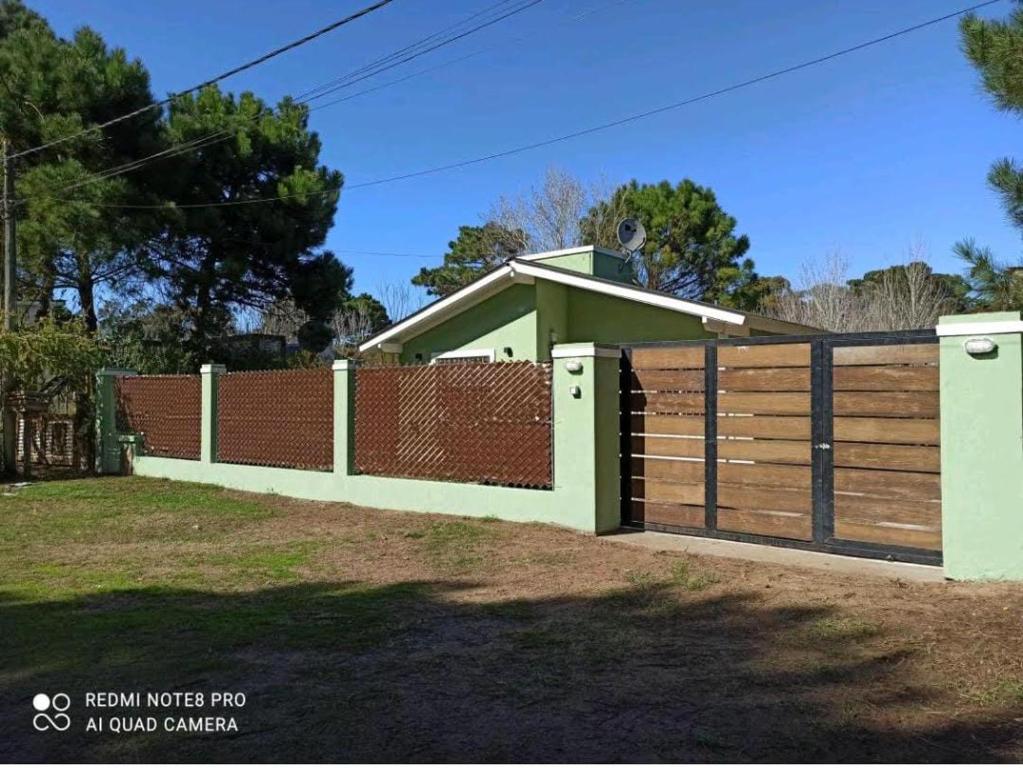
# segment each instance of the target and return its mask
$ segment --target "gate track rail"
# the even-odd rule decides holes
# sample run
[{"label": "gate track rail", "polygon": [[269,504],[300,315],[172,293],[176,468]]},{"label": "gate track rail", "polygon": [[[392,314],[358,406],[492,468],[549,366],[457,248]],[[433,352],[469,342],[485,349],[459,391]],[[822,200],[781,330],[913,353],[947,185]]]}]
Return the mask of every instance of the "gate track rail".
[{"label": "gate track rail", "polygon": [[[620,384],[620,440],[622,526],[649,530],[870,558],[938,565],[943,561],[940,550],[835,537],[834,432],[834,385],[833,350],[840,347],[936,344],[938,340],[934,330],[858,333],[850,334],[747,337],[702,340],[636,343],[622,349]],[[755,533],[721,530],[718,526],[718,350],[723,347],[791,344],[806,343],[810,344],[811,398],[811,446],[812,539],[807,541]],[[637,349],[703,347],[705,351],[704,466],[704,527],[665,524],[648,521],[634,521],[632,515],[633,481],[632,421],[633,351]]]}]

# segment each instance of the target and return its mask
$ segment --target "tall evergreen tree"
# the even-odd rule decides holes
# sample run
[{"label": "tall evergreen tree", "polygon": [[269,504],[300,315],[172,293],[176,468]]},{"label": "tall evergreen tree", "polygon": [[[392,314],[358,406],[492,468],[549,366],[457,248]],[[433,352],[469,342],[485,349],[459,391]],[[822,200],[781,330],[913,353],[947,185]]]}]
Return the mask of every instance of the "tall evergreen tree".
[{"label": "tall evergreen tree", "polygon": [[[220,334],[234,310],[263,308],[273,301],[289,295],[309,319],[297,332],[303,347],[319,352],[331,339],[330,319],[349,294],[352,273],[329,252],[320,249],[332,224],[343,176],[319,164],[320,140],[308,127],[308,108],[286,97],[273,109],[249,92],[236,98],[210,86],[198,94],[177,99],[170,108],[168,139],[176,144],[216,134],[220,140],[210,142],[173,161],[169,185],[175,201],[181,203],[161,237],[153,243],[150,254],[171,301],[188,319],[188,346],[199,362],[215,357]],[[213,201],[223,205],[186,207]],[[255,202],[272,197],[284,198],[268,203]]]},{"label": "tall evergreen tree", "polygon": [[[18,209],[20,258],[24,297],[37,300],[44,315],[56,291],[71,291],[77,298],[87,327],[96,330],[96,290],[136,274],[138,261],[131,254],[155,229],[154,216],[128,215],[114,206],[121,201],[142,202],[152,199],[154,176],[137,174],[99,181],[89,180],[93,173],[157,151],[162,139],[158,109],[106,129],[84,134],[72,141],[17,159],[18,196],[25,201]],[[98,34],[87,28],[79,29],[70,41],[58,38],[42,18],[15,0],[0,2],[0,85],[5,95],[0,101],[0,131],[16,151],[63,137],[153,102],[147,72],[139,60],[130,61],[122,49],[109,49]]]},{"label": "tall evergreen tree", "polygon": [[481,226],[460,226],[457,239],[450,242],[442,265],[435,268],[424,268],[412,279],[412,283],[426,288],[428,293],[434,296],[442,297],[452,293],[508,260],[525,252],[526,234],[520,230],[510,229],[494,222],[488,222]]},{"label": "tall evergreen tree", "polygon": [[612,224],[614,219],[624,216],[638,218],[647,230],[647,242],[638,256],[637,275],[643,286],[684,297],[748,309],[756,308],[771,287],[757,275],[752,259],[744,258],[750,246],[749,237],[735,234],[736,220],[721,208],[712,190],[685,179],[675,185],[665,180],[657,184],[640,184],[634,180],[616,189],[611,198],[592,207],[580,224],[583,242],[616,248]]},{"label": "tall evergreen tree", "polygon": [[[967,57],[980,73],[982,84],[1000,110],[1019,116],[1023,115],[1023,8],[1016,8],[1006,20],[985,20],[973,15],[966,16],[961,23],[962,47]],[[979,305],[992,309],[1023,309],[1023,276],[1019,269],[998,260],[987,248],[979,247],[970,239],[957,244],[955,251],[968,265],[968,278]],[[1023,229],[1023,167],[1011,158],[1003,158],[994,163],[988,175],[988,182],[998,194],[1009,218],[1017,228]]]}]

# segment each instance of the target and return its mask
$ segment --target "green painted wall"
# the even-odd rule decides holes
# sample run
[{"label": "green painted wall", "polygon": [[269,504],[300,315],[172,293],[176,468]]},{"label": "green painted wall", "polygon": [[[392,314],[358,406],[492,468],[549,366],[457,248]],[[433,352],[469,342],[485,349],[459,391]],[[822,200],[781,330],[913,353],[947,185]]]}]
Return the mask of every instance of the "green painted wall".
[{"label": "green painted wall", "polygon": [[619,257],[600,252],[593,252],[592,275],[601,278],[629,284],[633,284],[633,272],[629,263]]},{"label": "green painted wall", "polygon": [[[460,349],[494,349],[498,360],[537,360],[536,295],[533,285],[517,284],[511,286],[443,323],[406,342],[401,353],[401,362],[415,362],[417,353],[422,356],[422,362],[429,362],[431,354]],[[511,347],[512,353],[509,357],[503,351],[504,347]]]},{"label": "green painted wall", "polygon": [[594,266],[593,251],[589,250],[585,250],[576,253],[572,253],[539,260],[536,263],[543,266],[549,266],[558,268],[592,275]]},{"label": "green painted wall", "polygon": [[[422,362],[429,362],[432,354],[460,349],[494,349],[498,360],[545,360],[550,358],[551,334],[556,334],[557,343],[583,343],[613,344],[643,341],[689,340],[711,337],[704,329],[701,318],[537,279],[533,285],[522,284],[514,285],[443,323],[406,342],[401,355],[402,362],[413,363],[419,353]],[[504,352],[504,347],[512,347],[511,357]]]},{"label": "green painted wall", "polygon": [[[971,357],[962,346],[970,336],[944,336],[940,342],[940,377],[943,553],[946,576],[961,580],[1023,580],[1023,352],[1020,333],[983,336],[997,342],[997,351],[984,357]],[[942,317],[939,326],[1021,319],[1018,312]]]},{"label": "green painted wall", "polygon": [[711,336],[703,328],[701,318],[682,314],[661,308],[570,287],[567,293],[568,337],[563,341],[572,342],[592,341],[596,343],[609,344],[643,341],[685,340],[707,338]]},{"label": "green painted wall", "polygon": [[568,338],[567,291],[566,286],[548,281],[539,280],[534,284],[537,311],[536,320],[537,341],[536,345],[538,361],[550,359],[551,348],[554,343],[565,342]]},{"label": "green painted wall", "polygon": [[631,284],[633,280],[633,273],[631,268],[625,260],[615,255],[592,249],[537,260],[536,264],[544,266],[549,266],[578,272],[599,277],[604,279]]},{"label": "green painted wall", "polygon": [[[219,485],[254,492],[274,493],[308,499],[347,502],[361,506],[478,517],[495,516],[508,520],[553,523],[592,533],[614,530],[618,525],[618,468],[617,417],[610,419],[607,414],[616,414],[618,397],[617,356],[594,357],[592,348],[554,362],[553,390],[554,410],[554,490],[537,490],[368,476],[348,473],[354,396],[349,368],[335,366],[335,451],[344,451],[344,456],[335,455],[335,472],[318,472],[138,456],[134,462],[135,474]],[[569,374],[564,364],[570,360],[582,363],[582,372]],[[575,384],[581,389],[578,398],[569,389]]]}]

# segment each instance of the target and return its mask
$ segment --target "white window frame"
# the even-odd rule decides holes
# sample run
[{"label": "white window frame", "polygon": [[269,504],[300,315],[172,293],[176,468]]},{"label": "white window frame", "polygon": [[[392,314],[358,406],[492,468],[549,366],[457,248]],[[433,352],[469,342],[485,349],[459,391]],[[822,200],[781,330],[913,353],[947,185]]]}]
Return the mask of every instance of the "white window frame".
[{"label": "white window frame", "polygon": [[468,358],[485,357],[491,362],[496,362],[496,351],[493,347],[489,349],[465,349],[455,350],[439,353],[431,353],[430,365],[434,364],[439,360]]}]

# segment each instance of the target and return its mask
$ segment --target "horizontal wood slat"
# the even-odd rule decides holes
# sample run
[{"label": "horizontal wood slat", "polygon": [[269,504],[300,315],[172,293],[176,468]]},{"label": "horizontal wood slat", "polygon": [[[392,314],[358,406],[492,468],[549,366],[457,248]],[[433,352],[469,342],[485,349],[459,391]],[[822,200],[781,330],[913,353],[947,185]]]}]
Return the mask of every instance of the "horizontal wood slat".
[{"label": "horizontal wood slat", "polygon": [[941,529],[941,503],[934,501],[917,501],[882,499],[843,494],[835,494],[835,511],[836,519],[874,524],[887,523],[922,525]]},{"label": "horizontal wood slat", "polygon": [[763,440],[719,440],[718,445],[718,458],[757,461],[774,463],[797,464],[811,464],[811,446],[809,441]]},{"label": "horizontal wood slat", "polygon": [[929,500],[940,500],[941,494],[940,475],[909,472],[835,468],[834,473],[834,487],[837,492],[862,494],[872,497],[887,499]]},{"label": "horizontal wood slat", "polygon": [[[831,356],[831,401],[830,458],[833,468],[835,540],[941,551],[940,448],[938,345],[934,343],[841,345],[843,338],[822,345]],[[813,448],[811,342],[747,343],[718,342],[716,346],[717,372],[716,474],[717,527],[720,531],[813,541]],[[631,435],[631,500],[626,500],[626,511],[634,520],[699,529],[704,527],[705,430],[704,345],[637,349],[632,350]]]},{"label": "horizontal wood slat", "polygon": [[939,348],[937,343],[920,344],[855,346],[837,346],[833,348],[833,366],[908,364],[927,364],[938,365]]},{"label": "horizontal wood slat", "polygon": [[631,365],[633,369],[703,369],[705,359],[705,347],[701,344],[684,347],[675,347],[671,346],[661,347],[633,348],[631,355]]},{"label": "horizontal wood slat", "polygon": [[781,488],[804,489],[811,489],[812,475],[811,468],[807,466],[790,465],[748,464],[718,462],[717,471],[719,483],[752,484]]},{"label": "horizontal wood slat", "polygon": [[643,478],[669,480],[677,482],[703,482],[705,478],[705,465],[703,461],[685,461],[665,459],[633,458],[631,464],[633,478]]},{"label": "horizontal wood slat", "polygon": [[719,508],[717,513],[718,529],[727,531],[740,532],[803,540],[812,540],[811,516],[793,513],[757,511]]},{"label": "horizontal wood slat", "polygon": [[932,472],[936,473],[940,471],[940,448],[932,446],[917,446],[838,442],[833,445],[835,467],[849,467],[869,469],[879,467],[891,470],[901,470],[917,472]]},{"label": "horizontal wood slat", "polygon": [[726,416],[718,416],[717,423],[718,436],[795,439],[811,439],[811,424],[809,416]]},{"label": "horizontal wood slat", "polygon": [[812,510],[812,495],[806,490],[788,490],[750,485],[733,485],[719,482],[717,489],[717,499],[719,507],[754,509],[797,512],[810,514]]},{"label": "horizontal wood slat", "polygon": [[937,418],[939,414],[939,398],[937,392],[888,392],[884,393],[856,392],[835,392],[833,396],[833,410],[835,416],[872,416]]},{"label": "horizontal wood slat", "polygon": [[720,393],[718,397],[718,412],[722,414],[795,415],[808,415],[810,411],[810,393],[766,393],[758,394],[736,393]]},{"label": "horizontal wood slat", "polygon": [[911,529],[835,520],[835,536],[839,539],[854,541],[861,541],[885,545],[903,546],[931,550],[940,550],[942,546],[941,530],[919,529]]},{"label": "horizontal wood slat", "polygon": [[685,484],[659,480],[653,480],[637,479],[632,482],[632,498],[656,502],[676,503],[700,505],[705,504],[704,484]]},{"label": "horizontal wood slat", "polygon": [[838,367],[833,370],[833,387],[835,391],[924,391],[937,392],[939,387],[938,367],[858,366],[860,367]]},{"label": "horizontal wood slat", "polygon": [[720,345],[717,352],[719,366],[730,368],[765,368],[788,367],[808,367],[810,363],[810,345],[806,343],[788,344],[775,344],[751,345]]},{"label": "horizontal wood slat", "polygon": [[936,419],[894,419],[863,417],[835,417],[833,424],[833,438],[837,441],[937,445],[940,441],[940,422]]},{"label": "horizontal wood slat", "polygon": [[811,378],[809,368],[749,368],[745,369],[730,369],[720,370],[718,374],[718,384],[720,389],[730,391],[758,392],[769,391],[793,391],[806,392],[810,390]]},{"label": "horizontal wood slat", "polygon": [[632,500],[630,504],[631,521],[636,522],[647,522],[693,528],[703,528],[705,523],[705,511],[703,506],[675,504],[665,504],[636,500]]},{"label": "horizontal wood slat", "polygon": [[683,416],[644,414],[636,414],[631,417],[631,428],[634,433],[638,433],[697,436],[704,436],[705,420],[703,416]]},{"label": "horizontal wood slat", "polygon": [[685,394],[667,393],[632,393],[631,398],[631,406],[633,411],[639,411],[683,414],[703,414],[705,405],[705,399],[702,393]]},{"label": "horizontal wood slat", "polygon": [[632,454],[652,455],[685,458],[703,458],[705,441],[701,438],[694,438],[654,437],[638,435],[633,435],[631,442]]},{"label": "horizontal wood slat", "polygon": [[684,392],[704,392],[705,375],[702,370],[641,370],[633,371],[632,382],[633,390]]}]

